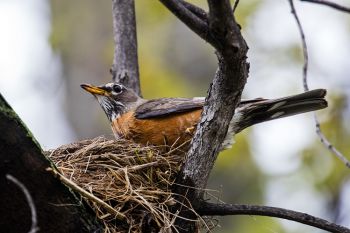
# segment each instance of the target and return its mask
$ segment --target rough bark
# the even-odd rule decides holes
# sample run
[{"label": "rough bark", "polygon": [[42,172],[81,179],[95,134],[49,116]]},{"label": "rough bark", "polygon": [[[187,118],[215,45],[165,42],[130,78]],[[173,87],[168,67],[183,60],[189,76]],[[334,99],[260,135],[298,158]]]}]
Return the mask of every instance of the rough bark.
[{"label": "rough bark", "polygon": [[[94,213],[90,212],[90,209],[86,208],[79,199],[55,178],[45,170],[53,165],[43,154],[39,145],[33,137],[30,132],[0,94],[0,191],[0,217],[0,226],[1,232],[29,232],[30,228],[34,233],[33,222],[37,222],[36,227],[38,227],[40,232],[56,233],[61,232],[103,232],[100,224],[96,221]],[[24,189],[32,199],[32,209],[24,191]],[[33,207],[36,214],[35,221],[33,219]]]},{"label": "rough bark", "polygon": [[138,59],[137,50],[137,43],[136,26],[135,13],[134,0],[112,0],[113,25],[113,29],[115,46],[113,64],[111,70],[114,82],[122,83],[124,85],[132,89],[141,96],[141,93],[139,77]]},{"label": "rough bark", "polygon": [[[235,108],[239,102],[248,74],[248,65],[246,62],[246,54],[248,49],[233,16],[229,1],[223,1],[219,4],[208,0],[209,6],[209,30],[220,43],[216,46],[219,63],[219,67],[216,73],[212,84],[209,90],[200,123],[193,140],[184,165],[182,171],[184,180],[190,179],[196,186],[200,190],[205,188],[208,178],[218,154],[222,143],[226,135],[229,123],[233,116]],[[202,197],[202,192],[196,194],[197,199]]]},{"label": "rough bark", "polygon": [[[207,15],[198,9],[181,1],[169,0],[161,0],[161,2],[181,20],[205,40],[213,45],[216,50],[219,62],[219,67],[209,90],[201,120],[193,140],[192,145],[182,170],[182,174],[183,180],[188,180],[183,184],[195,184],[195,188],[205,188],[207,179],[219,151],[220,146],[226,134],[229,122],[232,118],[235,108],[240,99],[241,94],[248,75],[249,66],[246,62],[246,55],[248,48],[240,32],[240,28],[236,22],[232,12],[230,2],[226,0],[216,1],[209,0],[209,15],[206,21]],[[201,14],[201,19],[195,16]],[[201,32],[206,32],[205,35]],[[197,197],[201,196],[198,193]]]}]

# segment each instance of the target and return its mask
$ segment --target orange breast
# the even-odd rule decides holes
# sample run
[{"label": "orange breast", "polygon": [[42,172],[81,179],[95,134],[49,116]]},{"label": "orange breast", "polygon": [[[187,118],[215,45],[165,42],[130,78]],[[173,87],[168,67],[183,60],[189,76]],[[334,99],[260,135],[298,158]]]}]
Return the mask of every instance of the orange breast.
[{"label": "orange breast", "polygon": [[145,145],[149,144],[156,145],[166,145],[174,147],[188,145],[194,133],[197,124],[200,118],[202,110],[195,110],[190,112],[174,114],[167,116],[149,119],[136,119],[133,112],[128,112],[112,122],[112,128],[115,134]]}]

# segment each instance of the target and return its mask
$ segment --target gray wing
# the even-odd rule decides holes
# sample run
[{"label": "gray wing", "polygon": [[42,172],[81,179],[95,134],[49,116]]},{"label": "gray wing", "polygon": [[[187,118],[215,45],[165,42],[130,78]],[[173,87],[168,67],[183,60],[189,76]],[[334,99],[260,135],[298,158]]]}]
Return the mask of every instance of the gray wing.
[{"label": "gray wing", "polygon": [[[196,97],[194,98],[163,98],[150,100],[142,104],[136,108],[135,113],[135,117],[139,119],[145,119],[152,118],[161,117],[169,115],[173,113],[182,113],[191,111],[203,108],[203,106],[205,101],[205,97]],[[264,100],[266,99],[258,98],[257,99],[247,100],[242,100],[240,105],[244,105]]]},{"label": "gray wing", "polygon": [[206,98],[198,97],[196,98],[165,98],[150,100],[142,104],[136,108],[135,113],[135,117],[139,119],[145,119],[150,118],[161,117],[166,116],[173,113],[182,113],[200,109],[203,107]]}]

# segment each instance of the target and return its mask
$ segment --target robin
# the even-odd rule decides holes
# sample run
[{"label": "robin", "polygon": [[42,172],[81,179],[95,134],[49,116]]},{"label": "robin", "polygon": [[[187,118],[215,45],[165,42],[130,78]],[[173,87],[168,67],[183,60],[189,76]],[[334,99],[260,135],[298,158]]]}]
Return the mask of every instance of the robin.
[{"label": "robin", "polygon": [[[166,145],[174,147],[183,146],[188,146],[201,116],[203,106],[205,101],[205,97],[187,98],[163,98],[148,100],[141,98],[132,90],[118,83],[108,83],[101,86],[95,86],[88,84],[81,84],[82,88],[95,96],[111,123],[112,129],[116,138],[123,137],[145,145],[150,144],[159,146]],[[262,99],[242,100],[235,110],[235,113],[230,123],[226,137],[222,145],[221,149],[231,148],[233,142],[233,136],[246,128],[255,124],[263,122],[306,112],[318,110],[327,107],[327,102],[324,98],[326,94],[326,90],[322,89],[318,89],[278,99]]]}]

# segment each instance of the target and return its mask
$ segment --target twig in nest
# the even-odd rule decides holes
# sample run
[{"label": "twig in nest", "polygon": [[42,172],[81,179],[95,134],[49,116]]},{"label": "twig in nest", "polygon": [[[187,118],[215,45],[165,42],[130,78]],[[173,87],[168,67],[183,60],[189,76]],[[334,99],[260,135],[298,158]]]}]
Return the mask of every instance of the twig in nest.
[{"label": "twig in nest", "polygon": [[63,183],[72,189],[80,194],[84,197],[90,199],[90,200],[99,204],[105,208],[109,213],[115,215],[116,218],[120,220],[124,219],[125,217],[125,215],[117,211],[112,207],[102,200],[93,195],[80,187],[70,180],[65,177],[55,170],[51,168],[47,168],[47,172],[48,171],[52,172],[55,176],[58,176],[62,183]]}]

